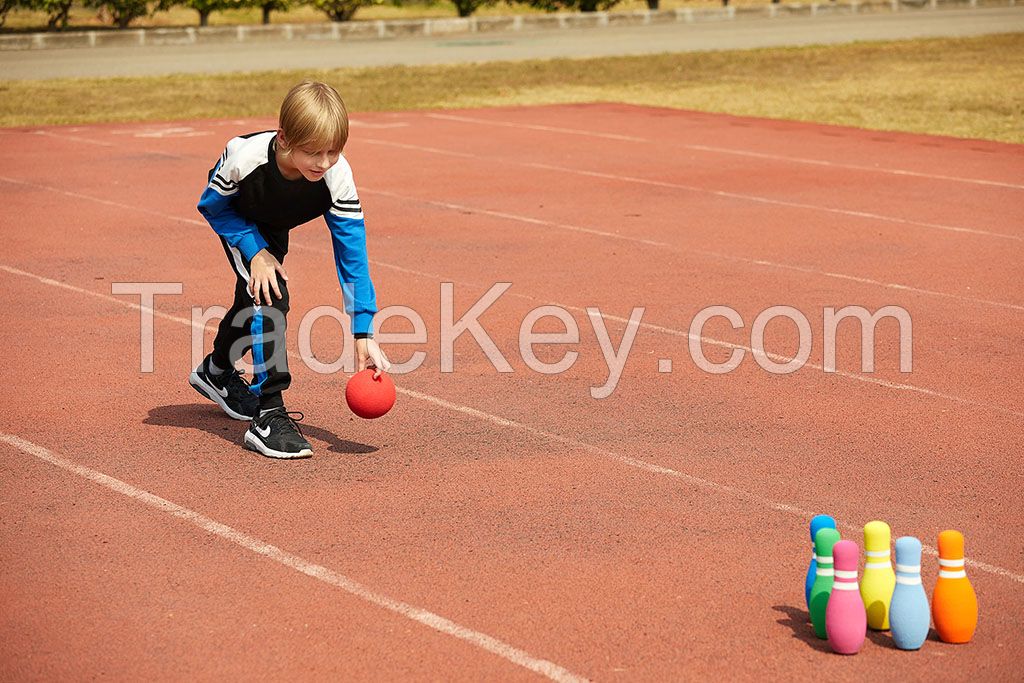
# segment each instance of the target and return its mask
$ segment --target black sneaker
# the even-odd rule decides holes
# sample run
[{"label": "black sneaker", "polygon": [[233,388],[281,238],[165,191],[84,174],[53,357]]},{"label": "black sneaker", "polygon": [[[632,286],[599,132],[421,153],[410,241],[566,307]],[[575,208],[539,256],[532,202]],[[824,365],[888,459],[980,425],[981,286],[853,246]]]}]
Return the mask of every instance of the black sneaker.
[{"label": "black sneaker", "polygon": [[242,372],[233,368],[219,375],[214,375],[208,371],[209,356],[190,375],[189,382],[199,393],[218,404],[225,413],[237,420],[251,420],[257,414],[259,399],[250,390],[250,386],[241,376]]},{"label": "black sneaker", "polygon": [[254,417],[244,437],[246,447],[267,457],[287,459],[306,458],[312,455],[311,445],[302,435],[298,428],[297,421],[303,420],[302,412],[287,412],[285,407],[271,409],[265,414]]}]

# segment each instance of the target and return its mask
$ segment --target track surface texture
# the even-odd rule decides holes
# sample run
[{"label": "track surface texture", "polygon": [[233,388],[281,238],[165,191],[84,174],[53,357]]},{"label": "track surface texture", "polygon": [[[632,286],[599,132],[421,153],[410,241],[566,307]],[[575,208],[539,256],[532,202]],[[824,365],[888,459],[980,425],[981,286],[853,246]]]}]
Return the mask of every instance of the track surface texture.
[{"label": "track surface texture", "polygon": [[[1024,286],[1024,147],[1003,144],[605,104],[355,116],[348,150],[367,215],[370,260],[381,306],[409,306],[425,319],[428,343],[386,346],[395,362],[426,351],[422,367],[397,377],[399,403],[385,419],[361,422],[343,404],[344,373],[320,375],[293,357],[289,409],[302,410],[315,456],[299,463],[266,460],[239,446],[245,425],[226,418],[189,388],[191,306],[227,305],[234,279],[214,236],[194,209],[209,168],[234,134],[274,127],[271,119],[2,130],[0,165],[6,247],[0,263],[7,392],[0,421],[0,597],[0,678],[9,679],[162,678],[605,680],[789,679],[1014,680],[1024,651],[1024,554],[1021,542]],[[810,630],[803,600],[808,518],[819,511],[835,515],[843,535],[862,544],[861,525],[876,517],[926,543],[923,574],[929,594],[939,571],[933,545],[940,529],[962,529],[982,617],[973,643],[959,647],[931,640],[916,654],[894,650],[889,635],[872,633],[858,657],[835,656]],[[290,349],[298,355],[299,320],[315,306],[341,304],[327,230],[319,221],[292,232]],[[838,330],[836,373],[824,373],[823,309],[901,305],[913,319],[913,372],[899,372],[898,326],[889,318],[877,326],[874,373],[861,372],[859,326],[848,320]],[[809,364],[788,376],[763,371],[750,351],[754,317],[772,305],[793,306],[810,320]],[[499,373],[467,332],[454,343],[454,373],[440,372],[441,283],[453,283],[457,318],[497,281],[513,285],[479,320],[513,369]],[[580,344],[536,349],[546,363],[575,348],[580,357],[566,373],[549,376],[529,369],[518,350],[520,322],[542,304],[560,304],[580,327]],[[184,293],[156,297],[153,373],[141,373],[139,297],[111,294],[115,282],[180,282]],[[617,349],[633,306],[646,308],[619,382],[607,399],[591,398],[610,375],[586,307],[597,307]],[[689,357],[687,331],[698,310],[729,305],[742,316],[742,328],[716,317],[703,328],[703,353],[721,363],[738,347],[746,356],[731,374],[705,374]],[[796,325],[780,318],[766,327],[763,344],[776,363],[797,354]],[[338,357],[342,344],[336,321],[316,323],[310,347],[324,363]],[[549,317],[536,330],[556,333],[565,328]],[[412,326],[392,318],[382,329],[407,332]]]}]

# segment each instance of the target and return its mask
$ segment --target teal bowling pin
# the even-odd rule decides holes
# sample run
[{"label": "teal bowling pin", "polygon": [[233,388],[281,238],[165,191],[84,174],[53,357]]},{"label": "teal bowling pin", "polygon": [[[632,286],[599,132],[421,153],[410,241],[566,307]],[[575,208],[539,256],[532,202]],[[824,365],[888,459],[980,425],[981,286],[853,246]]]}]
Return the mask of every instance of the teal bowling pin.
[{"label": "teal bowling pin", "polygon": [[817,532],[823,528],[836,528],[836,522],[831,516],[822,514],[813,517],[810,522],[809,527],[812,546],[812,554],[805,580],[805,601],[810,611],[810,595],[816,576],[817,565],[815,544],[814,543]]},{"label": "teal bowling pin", "polygon": [[917,650],[922,646],[928,635],[931,616],[928,600],[921,579],[921,567],[922,543],[915,537],[900,537],[895,544],[896,570],[896,584],[892,596],[889,613],[890,628],[895,646],[903,650]]},{"label": "teal bowling pin", "polygon": [[817,532],[815,539],[817,567],[816,572],[816,578],[811,592],[809,610],[814,630],[817,637],[823,639],[827,639],[826,622],[826,610],[833,587],[834,580],[833,547],[841,539],[837,529],[823,528]]}]

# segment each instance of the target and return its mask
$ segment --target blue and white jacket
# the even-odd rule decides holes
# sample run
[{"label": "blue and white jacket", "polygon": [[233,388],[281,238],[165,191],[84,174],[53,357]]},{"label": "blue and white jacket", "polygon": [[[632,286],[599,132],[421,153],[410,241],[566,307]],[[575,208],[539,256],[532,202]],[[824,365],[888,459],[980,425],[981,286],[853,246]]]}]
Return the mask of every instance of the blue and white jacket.
[{"label": "blue and white jacket", "polygon": [[337,273],[341,284],[346,312],[351,316],[353,333],[359,336],[372,335],[372,319],[377,310],[375,292],[369,272],[366,244],[364,217],[349,164],[343,156],[315,183],[305,179],[289,180],[282,176],[276,162],[274,144],[276,131],[268,131],[235,137],[229,141],[219,161],[209,173],[209,181],[199,201],[198,209],[236,257],[241,256],[247,265],[260,250],[267,249],[280,260],[287,252],[289,230],[322,215],[330,230]]}]

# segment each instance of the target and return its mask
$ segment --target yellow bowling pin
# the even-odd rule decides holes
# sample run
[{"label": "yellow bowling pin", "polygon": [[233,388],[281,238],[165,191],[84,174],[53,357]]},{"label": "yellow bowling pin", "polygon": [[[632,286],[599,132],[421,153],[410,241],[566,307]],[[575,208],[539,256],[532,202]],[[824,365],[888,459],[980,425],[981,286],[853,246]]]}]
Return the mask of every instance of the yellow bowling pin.
[{"label": "yellow bowling pin", "polygon": [[868,523],[864,527],[865,553],[865,566],[860,588],[860,592],[867,614],[867,626],[874,630],[889,630],[889,610],[896,580],[890,557],[891,530],[887,523],[876,520]]}]

